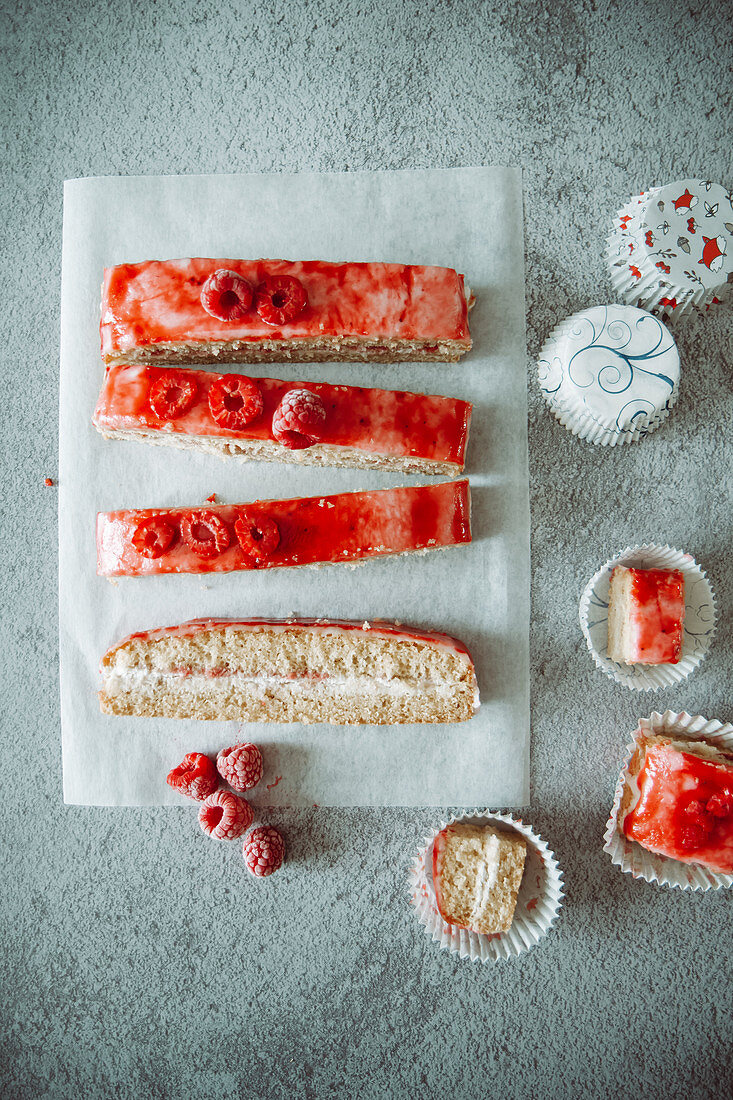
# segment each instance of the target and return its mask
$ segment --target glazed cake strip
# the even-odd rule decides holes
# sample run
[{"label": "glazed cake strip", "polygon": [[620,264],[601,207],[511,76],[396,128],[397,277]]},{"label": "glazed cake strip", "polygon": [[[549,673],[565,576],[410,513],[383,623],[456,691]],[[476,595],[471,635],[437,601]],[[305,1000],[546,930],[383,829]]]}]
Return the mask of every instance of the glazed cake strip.
[{"label": "glazed cake strip", "polygon": [[101,347],[104,363],[166,362],[171,363],[256,362],[285,360],[304,361],[456,361],[471,348],[467,309],[474,303],[461,275],[451,268],[401,264],[195,258],[123,264],[105,270],[102,291]]},{"label": "glazed cake strip", "polygon": [[[435,395],[317,383],[286,382],[276,379],[139,365],[113,367],[107,372],[94,415],[94,424],[103,436],[202,450],[225,457],[315,465],[373,468],[434,475],[454,475],[463,471],[472,407],[468,402]],[[292,394],[304,395],[311,424],[303,438],[293,439],[296,433],[276,432],[285,405],[292,411]]]},{"label": "glazed cake strip", "polygon": [[469,720],[479,705],[474,666],[465,645],[450,636],[383,622],[359,622],[319,620],[203,620],[131,635],[110,650],[101,661],[103,685],[100,697],[101,711],[115,715],[254,722],[361,724],[439,723]]},{"label": "glazed cake strip", "polygon": [[108,577],[149,575],[167,573],[206,573],[356,561],[374,557],[439,549],[471,541],[469,483],[466,479],[455,482],[231,505],[211,505],[203,507],[114,511],[97,515],[97,573]]}]

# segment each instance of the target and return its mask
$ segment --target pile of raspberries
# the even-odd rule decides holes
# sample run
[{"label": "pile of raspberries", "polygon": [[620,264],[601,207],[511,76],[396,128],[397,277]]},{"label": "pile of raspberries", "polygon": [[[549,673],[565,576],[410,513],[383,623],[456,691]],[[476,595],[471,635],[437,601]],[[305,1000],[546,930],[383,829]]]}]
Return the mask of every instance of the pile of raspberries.
[{"label": "pile of raspberries", "polygon": [[[280,832],[269,826],[252,827],[254,814],[249,802],[232,791],[246,792],[256,786],[263,774],[262,756],[258,747],[250,743],[242,743],[220,750],[215,763],[208,755],[197,752],[188,753],[180,764],[167,775],[167,783],[183,794],[201,803],[198,817],[201,828],[210,837],[222,840],[234,840],[243,836],[243,858],[250,873],[259,878],[267,877],[282,866],[284,855],[284,842]],[[219,789],[222,778],[233,790]]]}]

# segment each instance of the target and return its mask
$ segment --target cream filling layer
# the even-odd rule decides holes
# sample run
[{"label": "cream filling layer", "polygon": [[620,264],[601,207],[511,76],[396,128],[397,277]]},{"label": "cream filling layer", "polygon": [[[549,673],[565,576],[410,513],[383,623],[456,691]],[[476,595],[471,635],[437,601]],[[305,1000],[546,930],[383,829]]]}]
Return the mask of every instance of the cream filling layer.
[{"label": "cream filling layer", "polygon": [[490,835],[485,842],[482,861],[479,866],[475,882],[473,903],[468,923],[469,927],[474,927],[481,917],[497,882],[499,866],[499,838],[495,835]]},{"label": "cream filling layer", "polygon": [[[114,695],[145,688],[152,690],[160,688],[187,693],[197,693],[211,690],[214,686],[254,687],[264,693],[268,688],[285,687],[295,692],[305,692],[327,696],[356,695],[386,695],[394,697],[409,697],[432,694],[442,698],[449,697],[458,685],[451,682],[442,682],[427,678],[411,681],[364,676],[343,677],[335,676],[291,678],[286,676],[254,675],[237,672],[220,675],[190,674],[134,669],[105,671],[104,686],[107,694]],[[474,708],[478,708],[478,692],[474,693]]]}]

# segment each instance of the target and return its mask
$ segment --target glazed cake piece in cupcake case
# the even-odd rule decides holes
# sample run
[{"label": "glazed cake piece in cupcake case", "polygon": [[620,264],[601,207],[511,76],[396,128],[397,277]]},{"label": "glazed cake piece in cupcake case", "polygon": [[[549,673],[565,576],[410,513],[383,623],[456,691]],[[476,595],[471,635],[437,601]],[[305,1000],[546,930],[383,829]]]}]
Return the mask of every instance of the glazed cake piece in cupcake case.
[{"label": "glazed cake piece in cupcake case", "polygon": [[106,576],[136,576],[169,573],[205,573],[355,561],[374,557],[443,548],[471,542],[469,481],[465,480],[422,486],[413,486],[292,499],[260,501],[248,504],[163,509],[129,510],[97,514],[97,573]]},{"label": "glazed cake piece in cupcake case", "polygon": [[464,644],[447,635],[416,630],[393,623],[331,620],[261,620],[202,620],[131,635],[107,652],[101,663],[103,685],[100,697],[101,711],[114,715],[285,723],[382,724],[462,722],[472,717],[479,704],[474,665]]},{"label": "glazed cake piece in cupcake case", "polygon": [[637,734],[635,751],[629,764],[617,823],[626,837],[652,852],[685,863],[698,863],[718,873],[733,874],[733,754],[703,740],[674,736]]},{"label": "glazed cake piece in cupcake case", "polygon": [[333,263],[318,261],[248,260],[193,258],[119,265],[105,270],[102,291],[101,348],[106,364],[148,362],[183,363],[350,360],[394,362],[404,360],[456,361],[471,348],[467,311],[474,302],[461,274],[445,267],[376,263]]},{"label": "glazed cake piece in cupcake case", "polygon": [[479,933],[492,934],[508,930],[511,926],[523,873],[527,847],[525,838],[519,834],[498,830],[488,825],[454,823],[438,834],[433,845],[433,882],[439,911],[447,923]]},{"label": "glazed cake piece in cupcake case", "polygon": [[679,570],[641,569],[618,566],[613,569],[610,579],[608,613],[608,658],[619,663],[654,665],[679,663],[681,653],[685,605],[683,573]]},{"label": "glazed cake piece in cupcake case", "polygon": [[92,420],[103,436],[202,450],[224,457],[231,456],[263,461],[280,461],[312,465],[375,468],[427,474],[455,474],[463,471],[472,408],[471,403],[441,396],[318,383],[292,383],[270,378],[251,379],[242,375],[136,365],[112,367],[107,373]]}]

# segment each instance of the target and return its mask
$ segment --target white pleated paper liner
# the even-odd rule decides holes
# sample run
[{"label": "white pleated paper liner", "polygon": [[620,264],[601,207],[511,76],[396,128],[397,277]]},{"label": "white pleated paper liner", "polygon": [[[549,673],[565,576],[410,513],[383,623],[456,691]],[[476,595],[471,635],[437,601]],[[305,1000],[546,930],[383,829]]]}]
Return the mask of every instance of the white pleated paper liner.
[{"label": "white pleated paper liner", "polygon": [[615,216],[612,231],[607,239],[606,257],[615,293],[620,300],[643,308],[674,322],[694,311],[704,314],[730,297],[733,268],[733,193],[710,180],[688,179],[649,190],[633,197]]},{"label": "white pleated paper liner", "polygon": [[544,344],[538,362],[538,379],[544,399],[557,420],[576,436],[596,445],[611,446],[634,442],[656,430],[666,419],[677,400],[680,374],[679,355],[673,338],[661,321],[647,312],[627,305],[609,304],[589,308],[573,315],[557,325]]},{"label": "white pleated paper liner", "polygon": [[[616,788],[614,802],[604,836],[604,851],[610,855],[612,863],[636,879],[640,878],[651,883],[693,891],[726,888],[733,885],[733,875],[715,872],[699,864],[688,864],[648,851],[636,842],[628,839],[618,827],[618,815],[626,783],[629,764],[636,747],[635,738],[627,747],[626,755]],[[667,711],[661,714],[655,710],[648,719],[641,719],[637,732],[644,734],[682,735],[703,740],[729,751],[733,751],[733,725],[682,712]]]},{"label": "white pleated paper liner", "polygon": [[[687,678],[705,657],[712,641],[716,625],[716,610],[714,594],[706,574],[690,555],[669,546],[644,544],[627,548],[605,563],[588,583],[582,595],[579,610],[580,623],[590,652],[597,666],[618,683],[635,690],[656,690],[676,684]],[[684,576],[685,612],[681,655],[678,664],[650,665],[624,665],[610,660],[607,653],[608,598],[611,572],[618,565],[635,568],[681,570]]]},{"label": "white pleated paper liner", "polygon": [[[536,945],[554,924],[562,904],[563,892],[562,873],[552,852],[546,843],[523,821],[506,814],[476,810],[459,816],[455,816],[425,837],[408,872],[410,902],[426,933],[445,950],[472,961],[491,962],[516,956]],[[436,837],[445,827],[456,822],[482,825],[487,824],[521,833],[527,840],[527,855],[512,925],[508,931],[489,935],[470,931],[447,923],[438,910],[432,875],[433,845]]]}]

